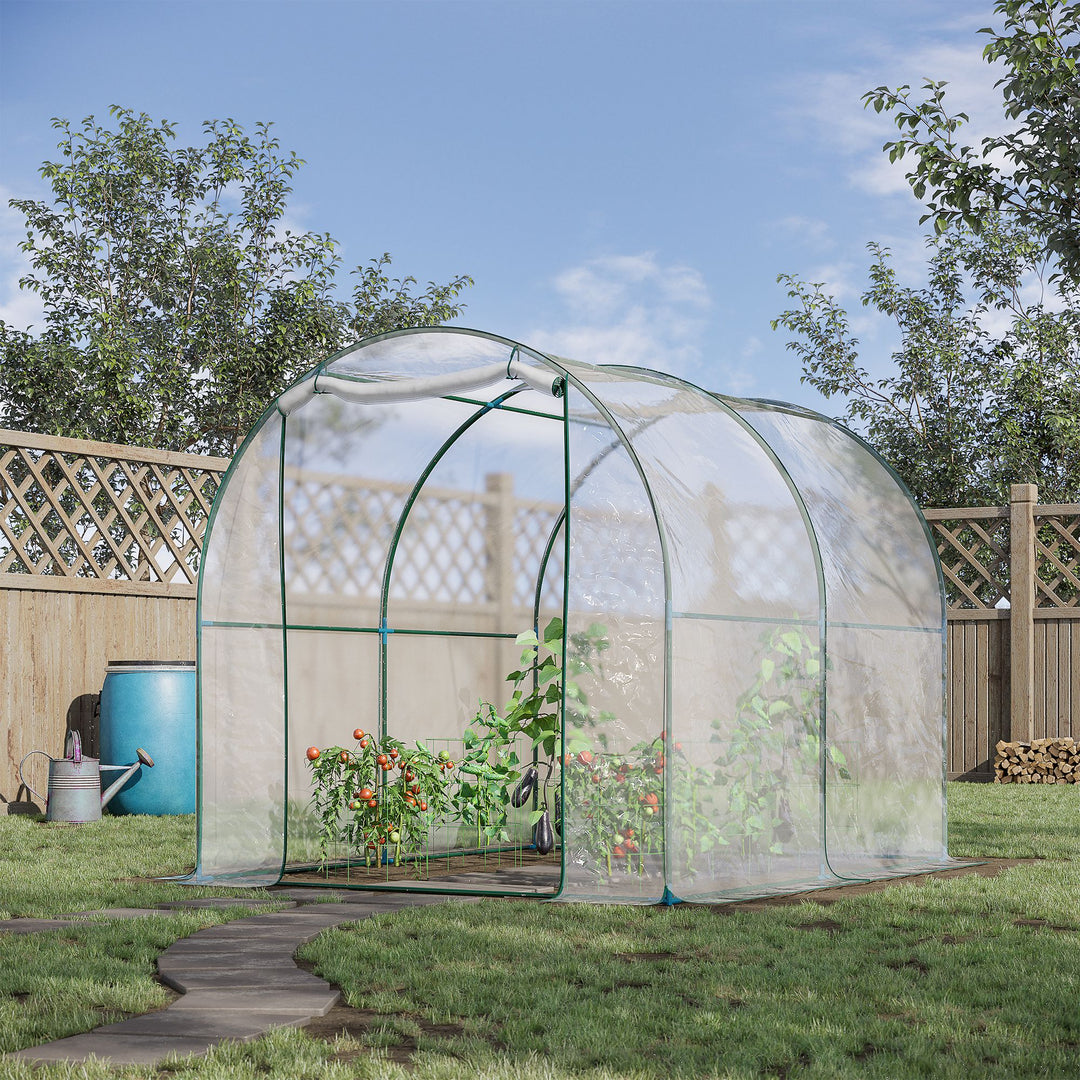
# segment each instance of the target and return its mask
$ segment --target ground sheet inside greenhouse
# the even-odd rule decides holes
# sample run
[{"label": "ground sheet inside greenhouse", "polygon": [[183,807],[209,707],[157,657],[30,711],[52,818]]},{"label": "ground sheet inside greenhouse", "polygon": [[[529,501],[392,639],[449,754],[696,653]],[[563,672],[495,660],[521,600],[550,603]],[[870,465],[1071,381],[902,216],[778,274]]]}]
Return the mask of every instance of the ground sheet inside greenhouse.
[{"label": "ground sheet inside greenhouse", "polygon": [[283,884],[318,884],[364,888],[388,884],[403,887],[443,883],[478,891],[550,894],[557,890],[560,873],[560,856],[558,851],[545,856],[529,850],[479,854],[471,853],[404,863],[400,866],[386,865],[368,867],[361,863],[333,865],[323,870],[315,868],[287,868]]}]

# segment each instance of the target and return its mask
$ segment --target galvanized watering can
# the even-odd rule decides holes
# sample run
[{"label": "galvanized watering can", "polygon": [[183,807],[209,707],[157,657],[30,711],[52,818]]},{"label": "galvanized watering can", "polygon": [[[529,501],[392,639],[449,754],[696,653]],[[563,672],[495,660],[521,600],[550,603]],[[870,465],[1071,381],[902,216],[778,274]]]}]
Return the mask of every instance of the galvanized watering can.
[{"label": "galvanized watering can", "polygon": [[[40,799],[44,797],[33,788],[23,774],[23,766],[28,759],[36,754],[49,757],[48,793],[44,800],[46,808],[46,820],[74,823],[83,823],[100,820],[102,809],[141,766],[153,767],[154,761],[141,747],[137,749],[138,760],[129,766],[119,765],[103,765],[95,758],[83,757],[79,732],[69,732],[64,759],[55,759],[43,751],[33,750],[23,758],[19,768],[21,782]],[[101,792],[101,771],[122,771],[121,776],[105,791]]]}]

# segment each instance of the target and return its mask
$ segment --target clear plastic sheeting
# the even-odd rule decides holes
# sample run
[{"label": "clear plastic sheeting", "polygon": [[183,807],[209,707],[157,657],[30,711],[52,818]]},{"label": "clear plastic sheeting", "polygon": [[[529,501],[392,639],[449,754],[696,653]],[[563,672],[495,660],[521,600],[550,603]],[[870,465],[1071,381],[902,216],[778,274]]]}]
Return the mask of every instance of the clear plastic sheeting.
[{"label": "clear plastic sheeting", "polygon": [[213,506],[199,587],[200,744],[198,881],[250,886],[289,879],[327,886],[524,895],[613,903],[720,902],[945,867],[943,597],[936,555],[918,511],[892,472],[860,441],[828,419],[792,407],[722,397],[660,372],[562,359],[474,330],[428,329],[372,337],[320,365],[281,396],[238,453]]}]

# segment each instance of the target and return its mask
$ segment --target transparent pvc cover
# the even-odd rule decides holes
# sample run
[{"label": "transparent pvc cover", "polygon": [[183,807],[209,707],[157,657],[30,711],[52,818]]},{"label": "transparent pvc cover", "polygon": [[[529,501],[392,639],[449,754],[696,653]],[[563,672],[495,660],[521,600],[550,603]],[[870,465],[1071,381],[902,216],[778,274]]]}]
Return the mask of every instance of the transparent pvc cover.
[{"label": "transparent pvc cover", "polygon": [[[237,455],[215,502],[202,568],[198,617],[200,694],[199,855],[195,880],[248,885],[288,879],[327,886],[547,896],[600,902],[723,901],[944,866],[942,599],[935,552],[904,488],[865,446],[829,421],[800,410],[719,397],[662,373],[563,360],[478,331],[431,329],[370,338],[321,366],[271,409]],[[422,388],[446,376],[470,390],[428,397]],[[395,382],[393,396],[361,386]]]}]

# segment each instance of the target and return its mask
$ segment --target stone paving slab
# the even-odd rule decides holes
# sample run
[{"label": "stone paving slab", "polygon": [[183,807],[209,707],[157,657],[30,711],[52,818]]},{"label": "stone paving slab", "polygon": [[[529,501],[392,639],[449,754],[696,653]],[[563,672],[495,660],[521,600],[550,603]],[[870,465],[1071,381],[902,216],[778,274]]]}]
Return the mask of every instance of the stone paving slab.
[{"label": "stone paving slab", "polygon": [[240,907],[254,907],[269,904],[279,905],[287,909],[297,906],[295,902],[282,898],[268,896],[260,899],[248,899],[229,897],[210,897],[164,903],[159,906],[164,909],[176,910],[189,909],[226,909]]},{"label": "stone paving slab", "polygon": [[158,908],[141,908],[115,907],[103,909],[79,912],[64,917],[74,921],[101,920],[124,918],[161,917],[169,914]]},{"label": "stone paving slab", "polygon": [[71,925],[69,920],[65,919],[20,918],[9,920],[0,921],[0,933],[11,933],[18,934],[35,933],[67,928]]},{"label": "stone paving slab", "polygon": [[203,940],[195,936],[181,940],[169,947],[163,955],[171,958],[182,959],[199,956],[215,957],[230,960],[236,957],[246,957],[275,956],[285,950],[290,954],[297,947],[295,943],[301,935],[297,934],[291,938],[257,939],[247,942],[241,939],[222,939]]},{"label": "stone paving slab", "polygon": [[280,989],[268,989],[265,984],[247,989],[210,990],[204,989],[187,993],[169,1006],[169,1013],[219,1011],[264,1011],[285,1014],[301,1014],[305,1016],[324,1016],[340,998],[340,992],[328,987],[324,981],[312,979],[322,986],[302,989],[287,987]]},{"label": "stone paving slab", "polygon": [[180,1055],[203,1054],[220,1040],[208,1037],[188,1037],[112,1036],[106,1039],[94,1032],[90,1032],[12,1053],[11,1058],[42,1064],[55,1062],[84,1061],[91,1057],[110,1061],[116,1065],[134,1064],[147,1065],[156,1064],[174,1052]]},{"label": "stone paving slab", "polygon": [[179,973],[196,974],[207,970],[225,973],[243,974],[247,977],[260,970],[271,971],[289,971],[297,969],[293,958],[296,948],[287,947],[277,952],[245,957],[241,954],[224,954],[220,952],[209,952],[205,954],[181,956],[163,955],[158,958],[159,970]]},{"label": "stone paving slab", "polygon": [[283,961],[270,963],[216,965],[208,963],[188,964],[159,962],[158,974],[161,978],[193,986],[201,979],[214,975],[232,978],[234,984],[264,982],[269,979],[279,979],[284,976],[291,975],[293,971],[301,971],[286,957]]},{"label": "stone paving slab", "polygon": [[271,1026],[298,1026],[310,1019],[312,1014],[286,1013],[263,1010],[248,1010],[233,1012],[224,1012],[220,1010],[198,1010],[176,1011],[170,1008],[96,1028],[93,1034],[102,1040],[116,1036],[172,1036],[180,1038],[209,1038],[248,1041],[265,1033]]},{"label": "stone paving slab", "polygon": [[249,973],[235,973],[216,971],[202,971],[187,973],[170,971],[158,973],[162,982],[185,995],[213,991],[243,992],[261,990],[268,993],[280,990],[304,993],[315,990],[326,990],[327,982],[294,966],[292,971],[281,969],[266,972],[262,977]]}]

